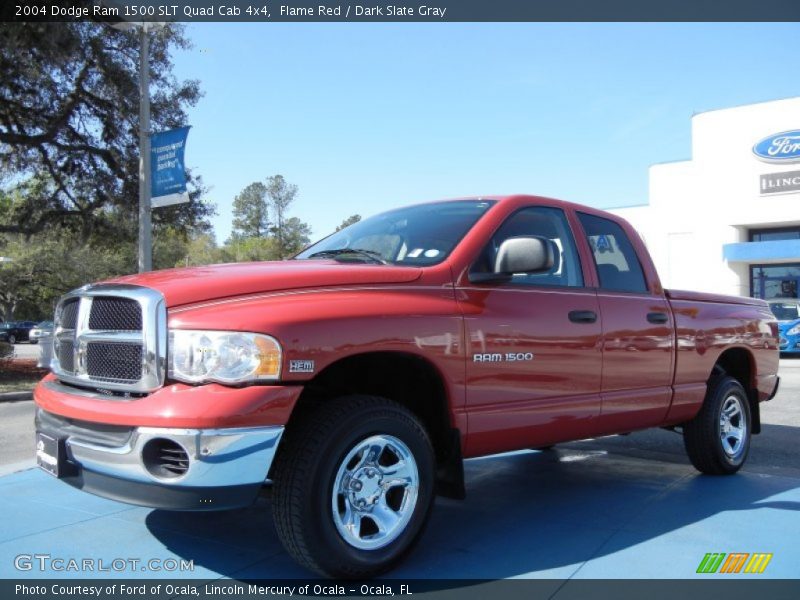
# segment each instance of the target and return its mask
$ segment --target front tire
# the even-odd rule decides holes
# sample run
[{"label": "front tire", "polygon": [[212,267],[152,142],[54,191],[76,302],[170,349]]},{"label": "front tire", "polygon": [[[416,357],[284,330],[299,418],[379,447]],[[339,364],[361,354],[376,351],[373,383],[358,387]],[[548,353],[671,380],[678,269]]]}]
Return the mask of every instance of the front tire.
[{"label": "front tire", "polygon": [[273,518],[278,535],[289,554],[304,567],[328,577],[356,579],[373,577],[390,569],[409,551],[421,535],[431,510],[434,497],[434,455],[428,434],[416,417],[404,407],[383,398],[368,396],[349,396],[330,401],[304,416],[287,431],[274,469]]},{"label": "front tire", "polygon": [[692,464],[702,473],[714,475],[727,475],[737,472],[745,462],[749,451],[752,428],[749,402],[745,390],[738,381],[728,376],[723,376],[711,381],[703,406],[694,419],[686,423],[683,428],[684,445]]}]

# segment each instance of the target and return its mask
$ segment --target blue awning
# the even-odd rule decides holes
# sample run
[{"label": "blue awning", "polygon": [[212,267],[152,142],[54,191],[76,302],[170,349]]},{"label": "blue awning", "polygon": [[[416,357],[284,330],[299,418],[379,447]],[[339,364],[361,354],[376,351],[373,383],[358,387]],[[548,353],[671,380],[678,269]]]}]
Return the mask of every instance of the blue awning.
[{"label": "blue awning", "polygon": [[729,262],[746,262],[750,263],[788,261],[800,261],[800,240],[780,240],[778,241],[748,242],[727,244],[723,245],[723,258]]}]

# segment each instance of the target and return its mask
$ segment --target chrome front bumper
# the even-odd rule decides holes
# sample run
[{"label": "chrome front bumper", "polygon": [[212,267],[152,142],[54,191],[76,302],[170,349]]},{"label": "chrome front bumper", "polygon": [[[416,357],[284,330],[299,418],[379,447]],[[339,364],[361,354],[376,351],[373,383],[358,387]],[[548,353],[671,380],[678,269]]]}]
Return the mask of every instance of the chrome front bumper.
[{"label": "chrome front bumper", "polygon": [[[87,428],[82,434],[80,426],[73,423],[67,428],[54,424],[59,418],[38,409],[37,414],[37,430],[64,441],[67,465],[63,479],[72,485],[98,495],[138,505],[177,510],[218,510],[247,506],[253,502],[266,479],[284,429],[280,426],[220,429],[175,429],[140,427],[131,429],[125,442],[114,446],[110,438],[94,435]],[[180,476],[165,477],[153,475],[144,465],[143,450],[148,441],[162,439],[178,444],[185,450],[189,460],[188,470]]]}]

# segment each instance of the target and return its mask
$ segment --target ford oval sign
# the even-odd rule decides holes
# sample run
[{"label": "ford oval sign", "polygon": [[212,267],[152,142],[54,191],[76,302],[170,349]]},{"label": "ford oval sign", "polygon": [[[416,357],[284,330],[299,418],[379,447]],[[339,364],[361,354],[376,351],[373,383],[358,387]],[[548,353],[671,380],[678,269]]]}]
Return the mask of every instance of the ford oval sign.
[{"label": "ford oval sign", "polygon": [[753,153],[759,158],[767,162],[773,162],[784,163],[800,161],[800,130],[794,130],[771,135],[763,139],[753,146]]}]

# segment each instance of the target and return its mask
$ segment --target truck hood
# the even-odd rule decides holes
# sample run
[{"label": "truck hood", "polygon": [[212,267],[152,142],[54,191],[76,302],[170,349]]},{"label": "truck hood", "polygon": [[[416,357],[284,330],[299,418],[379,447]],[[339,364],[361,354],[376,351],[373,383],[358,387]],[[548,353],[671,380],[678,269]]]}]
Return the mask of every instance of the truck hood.
[{"label": "truck hood", "polygon": [[173,307],[229,297],[294,289],[354,285],[406,283],[418,279],[423,271],[419,268],[363,264],[344,264],[331,260],[290,260],[284,261],[223,264],[188,268],[170,269],[116,278],[103,283],[122,283],[149,287],[160,291],[165,297],[168,306]]}]

